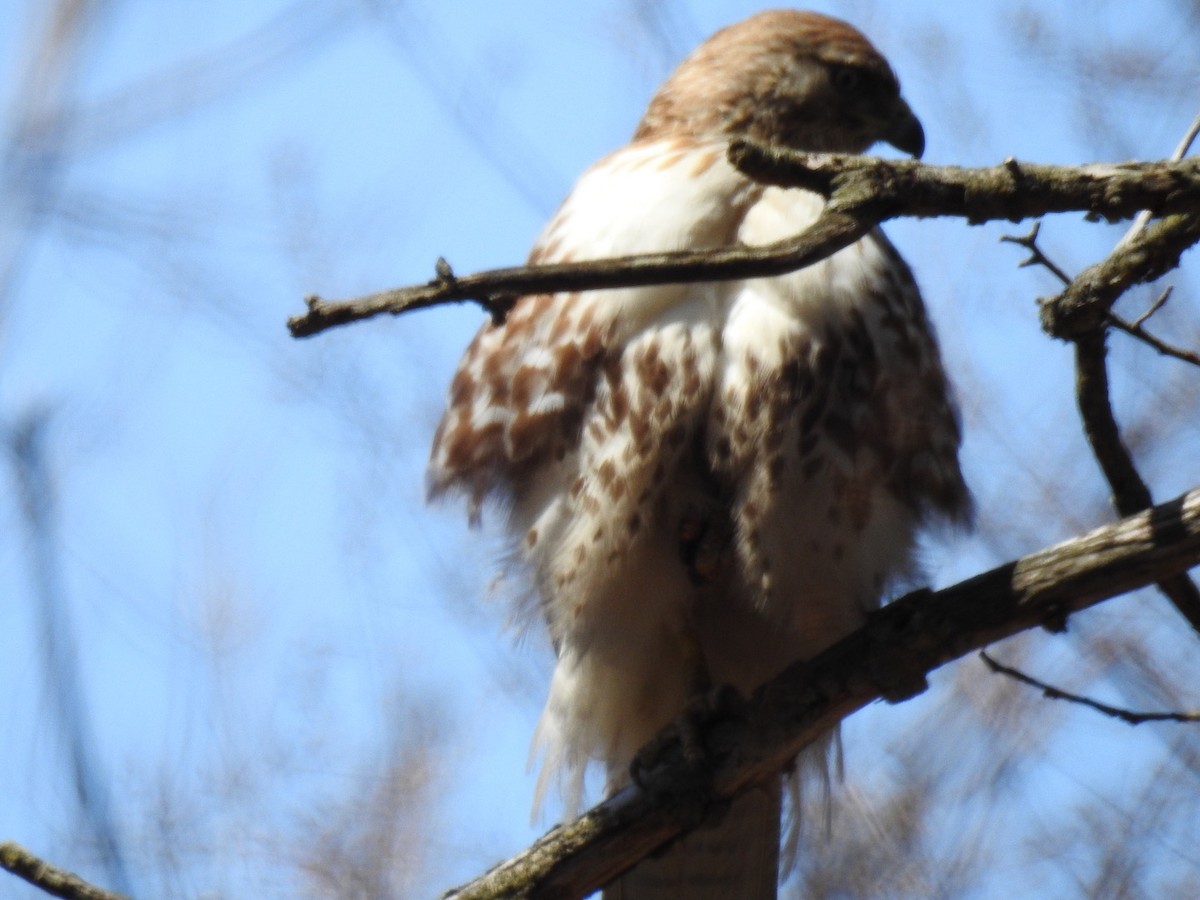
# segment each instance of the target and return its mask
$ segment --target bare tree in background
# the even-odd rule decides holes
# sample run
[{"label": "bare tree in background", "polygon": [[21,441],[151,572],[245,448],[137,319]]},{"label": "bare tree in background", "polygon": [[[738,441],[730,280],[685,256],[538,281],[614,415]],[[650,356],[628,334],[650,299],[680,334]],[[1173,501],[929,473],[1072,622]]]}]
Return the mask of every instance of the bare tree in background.
[{"label": "bare tree in background", "polygon": [[[1189,896],[1200,892],[1195,725],[1150,724],[1133,729],[1060,702],[967,660],[938,676],[934,691],[907,707],[869,711],[868,725],[850,727],[848,772],[831,826],[805,829],[792,893],[812,897],[958,896],[995,891],[1032,893],[1048,882],[1059,897]],[[258,586],[218,555],[202,594],[214,717],[223,721],[222,752],[196,779],[182,780],[178,760],[147,746],[145,767],[132,775],[87,737],[93,712],[85,675],[64,670],[62,649],[39,656],[48,684],[77,698],[56,711],[64,739],[63,783],[79,789],[79,822],[61,822],[62,846],[42,849],[113,888],[148,896],[271,896],[285,877],[310,896],[412,896],[429,889],[430,858],[464,850],[438,834],[450,811],[443,807],[452,727],[382,671],[383,740],[346,749],[329,739],[340,710],[320,689],[298,689],[294,715],[266,722],[237,704],[237,685],[255,677],[255,630],[239,612]],[[28,13],[35,25],[4,131],[4,205],[0,212],[0,385],[5,379],[9,316],[47,301],[25,294],[32,255],[49,241],[126,257],[180,294],[200,294],[203,316],[225,327],[231,353],[268,356],[228,286],[211,280],[223,262],[204,255],[203,237],[231,222],[206,219],[201,195],[131,196],[71,175],[79,163],[266,82],[334,38],[347,21],[366,21],[391,39],[398,59],[424,73],[429,92],[453,110],[461,137],[478,144],[525,204],[551,207],[567,182],[530,149],[544,146],[482,101],[498,93],[483,71],[453,53],[453,34],[421,29],[421,9],[404,4],[291,3],[234,42],[101,95],[83,97],[89,65],[133,3],[59,0]],[[1094,30],[1067,28],[1039,5],[1023,5],[997,24],[997,39],[1024,67],[1020,77],[1072,95],[1079,118],[1070,124],[1096,159],[1165,156],[1193,114],[1200,64],[1186,49],[1200,44],[1200,6],[1176,0],[1178,31],[1153,48],[1131,39],[1096,47]],[[1110,519],[1110,494],[1077,431],[1065,418],[1032,436],[988,395],[1024,389],[1036,407],[1035,385],[998,385],[967,344],[951,354],[971,438],[990,447],[981,542],[970,549],[972,571]],[[995,654],[1005,662],[1071,691],[1138,708],[1181,710],[1196,707],[1195,639],[1160,595],[1150,590],[1073,618],[1067,635],[1032,633],[1006,642]],[[1127,444],[1159,500],[1195,481],[1194,448],[1200,445],[1200,394],[1193,369],[1113,330],[1108,339],[1117,415]],[[929,70],[902,74],[938,84],[926,121],[958,121],[960,147],[984,148],[990,162],[1004,156],[1017,123],[989,118],[989,103],[951,76],[973,65],[957,51],[946,23],[901,17],[890,5],[860,0],[831,11],[854,20],[886,46],[920,46]],[[299,373],[276,358],[267,361],[281,384],[307,379],[332,419],[363,444],[363,473],[390,471],[396,432],[420,428],[382,413],[389,386],[360,375],[369,362]],[[51,397],[47,419],[0,396],[14,508],[29,485],[66,506],[59,477],[72,440],[72,398]],[[1032,298],[1059,290],[1045,268],[1016,272],[1024,252],[1005,246],[993,254],[1013,267],[975,281],[916,263],[918,278],[944,297],[959,289],[966,312],[935,310],[950,350],[965,314],[1037,319]],[[1131,323],[1171,284],[1174,293],[1147,326],[1176,345],[1200,347],[1194,263],[1157,284],[1129,292],[1116,311]],[[683,3],[620,2],[613,15],[667,66],[699,38],[694,11]],[[1104,256],[1122,232],[1060,216],[1044,226],[1039,246],[1071,276]],[[314,244],[347,250],[325,234],[324,209],[305,207],[305,162],[279,161],[282,231],[292,229],[311,264]],[[1153,765],[1130,772],[1124,784],[1099,786],[1057,766],[1064,754],[1121,756],[1133,747]],[[29,572],[55,577],[71,542],[57,541],[41,501],[27,506]],[[530,665],[493,638],[496,613],[478,615],[496,677],[531,692]],[[72,635],[72,580],[58,579],[59,600],[50,606],[32,576],[27,602],[38,602],[56,641]],[[304,781],[316,767],[347,773],[338,791]],[[318,681],[321,658],[315,654],[280,682]],[[1137,123],[1156,116],[1162,124],[1163,146],[1148,149]],[[905,226],[914,246],[955,222]],[[1046,340],[1029,368],[1067,350]],[[361,515],[372,523],[395,511],[373,507]],[[989,227],[988,240],[1027,229]]]},{"label": "bare tree in background", "polygon": [[[31,410],[0,400],[0,420],[13,489],[8,496],[26,533],[29,591],[19,599],[36,609],[46,719],[58,736],[65,784],[74,795],[79,820],[58,823],[67,851],[52,851],[115,890],[135,896],[264,896],[279,890],[281,869],[310,896],[357,898],[412,895],[428,873],[436,788],[443,775],[436,750],[447,742],[447,722],[427,703],[415,703],[390,682],[378,688],[388,699],[383,745],[346,748],[329,739],[340,712],[316,687],[300,693],[306,727],[255,720],[253,730],[237,700],[239,681],[255,675],[236,622],[227,616],[247,587],[213,570],[210,583],[197,585],[209,618],[197,631],[209,644],[207,678],[219,697],[210,714],[225,728],[236,728],[209,770],[186,780],[170,761],[147,754],[135,771],[104,753],[97,734],[94,690],[80,668],[79,649],[90,642],[74,620],[80,600],[72,597],[66,543],[59,532],[62,448],[78,442],[79,400],[56,396]],[[220,267],[193,243],[209,231],[228,226],[219,216],[205,219],[204,204],[185,193],[137,197],[79,175],[90,161],[210,107],[227,103],[294,69],[305,57],[342,35],[362,14],[354,5],[296,0],[223,46],[180,60],[98,95],[85,88],[106,43],[138,7],[122,0],[58,0],[22,9],[28,31],[3,129],[0,222],[0,342],[10,340],[9,318],[41,303],[25,277],[37,252],[46,245],[64,246],[83,255],[99,248],[158,279],[163,295],[186,292],[195,273]],[[336,795],[305,783],[306,774],[321,768],[350,771]],[[244,340],[245,321],[224,318],[234,345]],[[219,290],[204,298],[214,319],[223,318]],[[286,809],[284,828],[264,810]],[[315,686],[317,658],[306,676]],[[130,348],[114,344],[114,358]],[[0,385],[8,373],[0,361]]]}]

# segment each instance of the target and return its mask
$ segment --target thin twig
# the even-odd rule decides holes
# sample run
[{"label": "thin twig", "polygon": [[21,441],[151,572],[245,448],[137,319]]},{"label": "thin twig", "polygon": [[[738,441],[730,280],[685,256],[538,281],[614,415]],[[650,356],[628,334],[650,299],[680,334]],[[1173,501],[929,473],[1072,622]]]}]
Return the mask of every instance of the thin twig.
[{"label": "thin twig", "polygon": [[1031,254],[1028,258],[1019,263],[1019,267],[1029,267],[1039,265],[1045,268],[1058,278],[1064,285],[1068,285],[1071,280],[1069,276],[1043,252],[1038,242],[1042,223],[1040,219],[1035,221],[1029,233],[1023,236],[1005,235],[1001,236],[1000,241],[1012,243],[1022,247]]},{"label": "thin twig", "polygon": [[992,672],[1004,675],[1024,684],[1040,689],[1046,698],[1062,700],[1085,706],[1131,725],[1165,721],[1181,723],[1191,723],[1200,722],[1200,712],[1138,712],[1108,705],[1082,695],[1071,693],[1043,682],[1016,669],[1003,665],[990,656],[986,651],[980,651],[979,656]]},{"label": "thin twig", "polygon": [[1162,354],[1200,367],[1200,353],[1183,349],[1167,343],[1145,330],[1139,323],[1141,320],[1131,323],[1110,312],[1108,319],[1109,324],[1149,345]]},{"label": "thin twig", "polygon": [[1142,325],[1161,309],[1166,303],[1173,292],[1173,286],[1167,286],[1160,294],[1147,310],[1140,315],[1131,324],[1134,328]]},{"label": "thin twig", "polygon": [[1176,160],[1180,160],[1185,157],[1198,136],[1200,136],[1200,113],[1198,113],[1187,130],[1170,158]]},{"label": "thin twig", "polygon": [[16,843],[11,841],[0,843],[0,867],[19,877],[46,893],[64,900],[128,900],[125,895],[112,892],[89,883],[73,873],[51,865]]}]

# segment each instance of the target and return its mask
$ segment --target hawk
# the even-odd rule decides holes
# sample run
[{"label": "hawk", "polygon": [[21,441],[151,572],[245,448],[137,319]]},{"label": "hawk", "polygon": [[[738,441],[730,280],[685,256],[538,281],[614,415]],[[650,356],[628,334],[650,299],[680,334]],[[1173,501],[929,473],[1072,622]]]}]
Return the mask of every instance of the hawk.
[{"label": "hawk", "polygon": [[[513,559],[529,580],[558,657],[535,740],[544,755],[543,783],[558,778],[577,793],[589,762],[605,765],[613,788],[622,785],[634,754],[700,690],[727,684],[746,694],[796,660],[810,657],[855,629],[897,578],[911,572],[916,530],[930,519],[965,520],[970,500],[958,464],[960,429],[931,325],[909,268],[879,230],[821,262],[779,277],[521,297],[503,323],[486,324],[463,355],[434,441],[429,472],[430,495],[464,492],[475,522],[485,501],[498,500],[513,538]],[[725,159],[730,140],[747,138],[802,151],[861,153],[880,140],[919,158],[925,137],[888,63],[858,30],[841,21],[809,11],[763,12],[719,31],[690,55],[657,91],[630,142],[587,170],[538,238],[529,264],[561,263],[640,253],[769,244],[799,233],[819,215],[824,200],[811,192],[755,184]],[[606,888],[606,897],[775,897],[779,851],[781,782],[740,797],[718,826],[694,833]]]}]

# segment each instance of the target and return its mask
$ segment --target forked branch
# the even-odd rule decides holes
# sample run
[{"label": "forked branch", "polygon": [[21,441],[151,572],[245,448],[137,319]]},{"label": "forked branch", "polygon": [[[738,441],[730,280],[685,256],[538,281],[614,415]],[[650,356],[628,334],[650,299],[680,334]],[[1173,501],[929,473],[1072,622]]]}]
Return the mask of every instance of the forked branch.
[{"label": "forked branch", "polygon": [[288,320],[293,337],[311,336],[336,326],[386,313],[395,315],[432,306],[468,301],[477,302],[496,318],[503,318],[514,298],[524,294],[580,291],[669,283],[731,280],[778,275],[805,267],[854,242],[882,221],[901,216],[960,216],[972,223],[998,219],[1020,220],[1053,212],[1079,211],[1111,220],[1131,217],[1143,209],[1160,216],[1200,207],[1200,160],[1088,165],[1075,167],[1026,164],[1010,159],[997,167],[970,169],[848,155],[801,154],[740,142],[731,145],[730,160],[757,181],[816,190],[830,199],[818,221],[796,237],[771,245],[643,255],[560,265],[510,267],[459,277],[440,259],[433,281],[342,301],[327,301],[315,296],[307,298],[307,312]]}]

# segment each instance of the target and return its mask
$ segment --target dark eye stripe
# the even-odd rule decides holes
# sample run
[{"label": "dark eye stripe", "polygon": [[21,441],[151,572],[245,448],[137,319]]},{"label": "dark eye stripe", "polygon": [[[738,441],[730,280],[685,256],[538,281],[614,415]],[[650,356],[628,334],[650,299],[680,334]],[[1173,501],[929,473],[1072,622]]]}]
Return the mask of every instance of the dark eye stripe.
[{"label": "dark eye stripe", "polygon": [[847,66],[838,66],[833,69],[832,80],[834,87],[840,91],[847,92],[853,91],[860,87],[863,81],[863,74],[860,70]]},{"label": "dark eye stripe", "polygon": [[845,63],[830,65],[831,72],[830,77],[832,85],[840,92],[881,96],[898,94],[898,86],[890,72],[880,72],[875,67]]}]

